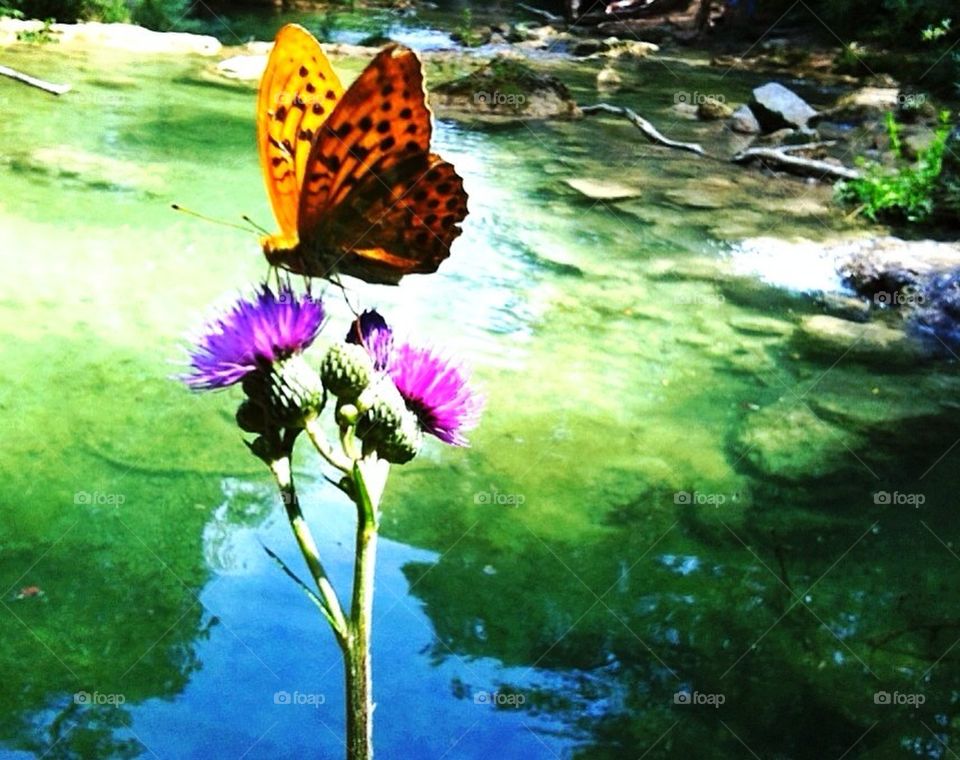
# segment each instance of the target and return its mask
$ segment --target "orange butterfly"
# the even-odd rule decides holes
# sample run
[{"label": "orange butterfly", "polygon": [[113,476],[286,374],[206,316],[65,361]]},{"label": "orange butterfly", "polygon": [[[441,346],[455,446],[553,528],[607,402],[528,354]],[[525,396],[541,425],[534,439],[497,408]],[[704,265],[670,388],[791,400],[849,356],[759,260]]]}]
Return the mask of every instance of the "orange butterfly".
[{"label": "orange butterfly", "polygon": [[280,233],[261,240],[268,263],[298,274],[328,278],[335,271],[375,283],[396,284],[404,274],[434,272],[450,252],[450,245],[461,232],[459,225],[467,214],[467,195],[453,166],[430,151],[431,114],[426,103],[420,61],[412,50],[394,44],[382,50],[345,92],[316,39],[301,26],[289,24],[279,31],[259,87],[257,121],[259,153],[265,181]]}]

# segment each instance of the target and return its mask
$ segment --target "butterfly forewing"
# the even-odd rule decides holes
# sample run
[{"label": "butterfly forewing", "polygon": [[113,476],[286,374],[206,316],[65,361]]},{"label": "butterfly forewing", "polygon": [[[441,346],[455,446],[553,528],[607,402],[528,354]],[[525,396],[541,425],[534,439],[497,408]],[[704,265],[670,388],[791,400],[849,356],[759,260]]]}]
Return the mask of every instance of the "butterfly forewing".
[{"label": "butterfly forewing", "polygon": [[370,176],[381,176],[406,157],[428,154],[431,133],[430,113],[426,105],[419,60],[411,50],[394,46],[382,50],[349,89],[321,130],[308,162],[306,179],[301,196],[299,214],[301,239],[310,238],[325,216]]},{"label": "butterfly forewing", "polygon": [[294,238],[298,229],[298,213],[301,191],[312,144],[317,131],[328,119],[343,95],[343,87],[316,39],[299,25],[285,25],[278,34],[260,84],[257,113],[257,127],[260,158],[270,200],[282,234]]}]

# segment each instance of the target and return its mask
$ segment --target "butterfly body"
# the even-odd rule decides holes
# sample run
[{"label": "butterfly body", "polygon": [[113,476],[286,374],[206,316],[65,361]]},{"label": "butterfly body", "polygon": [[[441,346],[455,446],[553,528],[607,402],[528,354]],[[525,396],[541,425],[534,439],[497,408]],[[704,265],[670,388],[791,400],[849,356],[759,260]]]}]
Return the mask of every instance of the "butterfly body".
[{"label": "butterfly body", "polygon": [[330,277],[335,271],[377,283],[396,284],[404,274],[433,272],[448,255],[468,210],[462,181],[452,165],[430,151],[431,115],[427,107],[419,59],[411,50],[395,45],[381,51],[348,89],[344,90],[316,40],[300,26],[287,25],[279,32],[260,85],[258,101],[258,140],[263,173],[281,233],[262,238],[263,253],[271,264],[305,276]]}]

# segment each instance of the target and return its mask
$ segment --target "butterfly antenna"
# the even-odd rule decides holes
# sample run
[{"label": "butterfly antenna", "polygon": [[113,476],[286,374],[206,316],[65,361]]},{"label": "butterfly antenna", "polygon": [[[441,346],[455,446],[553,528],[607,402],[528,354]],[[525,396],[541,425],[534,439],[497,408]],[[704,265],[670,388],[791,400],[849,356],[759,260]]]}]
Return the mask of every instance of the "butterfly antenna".
[{"label": "butterfly antenna", "polygon": [[243,215],[241,218],[247,223],[255,230],[266,235],[270,234],[269,230],[264,228],[255,222],[247,215]]},{"label": "butterfly antenna", "polygon": [[244,225],[238,224],[223,220],[216,219],[202,214],[174,203],[170,205],[172,209],[211,223],[242,230],[246,232],[255,232]]}]

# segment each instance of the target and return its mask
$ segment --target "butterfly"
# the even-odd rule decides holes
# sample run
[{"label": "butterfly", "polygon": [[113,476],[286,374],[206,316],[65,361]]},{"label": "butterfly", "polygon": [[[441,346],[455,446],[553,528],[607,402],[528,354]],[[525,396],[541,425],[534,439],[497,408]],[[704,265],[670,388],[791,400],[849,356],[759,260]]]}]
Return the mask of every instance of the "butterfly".
[{"label": "butterfly", "polygon": [[267,262],[296,274],[328,278],[337,271],[372,283],[397,284],[405,274],[434,272],[449,255],[451,245],[461,232],[460,224],[467,215],[467,195],[453,165],[430,151],[432,127],[419,58],[408,48],[394,44],[382,49],[348,89],[344,89],[317,41],[305,28],[291,23],[279,30],[258,90],[257,135],[260,159],[269,198],[281,232],[261,239]]}]

